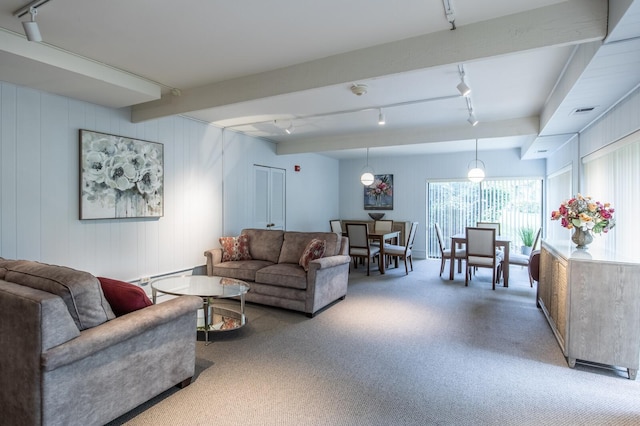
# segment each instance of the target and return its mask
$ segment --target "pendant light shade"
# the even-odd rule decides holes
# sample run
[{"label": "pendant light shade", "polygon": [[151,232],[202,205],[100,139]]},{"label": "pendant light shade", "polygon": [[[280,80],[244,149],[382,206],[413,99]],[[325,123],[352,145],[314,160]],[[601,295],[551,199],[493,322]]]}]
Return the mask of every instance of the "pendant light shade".
[{"label": "pendant light shade", "polygon": [[368,162],[369,148],[367,148],[367,158],[365,167],[362,168],[360,179],[361,183],[365,186],[369,186],[373,184],[374,182],[374,173],[373,169],[369,166]]},{"label": "pendant light shade", "polygon": [[472,160],[469,164],[468,179],[472,182],[478,183],[482,181],[485,177],[485,163],[478,159],[478,154],[477,156],[478,148],[478,141],[476,138],[475,155],[475,160]]}]

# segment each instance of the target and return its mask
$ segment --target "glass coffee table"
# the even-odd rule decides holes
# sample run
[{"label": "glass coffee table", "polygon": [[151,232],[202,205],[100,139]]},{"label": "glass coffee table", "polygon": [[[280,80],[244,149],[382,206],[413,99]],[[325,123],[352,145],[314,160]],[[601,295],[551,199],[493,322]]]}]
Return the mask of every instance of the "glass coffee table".
[{"label": "glass coffee table", "polygon": [[[245,294],[251,289],[246,282],[236,279],[216,276],[194,275],[186,275],[184,276],[175,276],[156,279],[151,282],[152,294],[152,302],[156,303],[157,292],[178,296],[185,295],[193,295],[201,297],[203,301],[204,321],[204,326],[197,328],[205,333],[205,345],[209,345],[209,331],[224,331],[235,330],[246,324],[245,309]],[[240,306],[239,311],[229,306],[219,306],[214,304],[214,300],[219,299],[240,297]]]}]

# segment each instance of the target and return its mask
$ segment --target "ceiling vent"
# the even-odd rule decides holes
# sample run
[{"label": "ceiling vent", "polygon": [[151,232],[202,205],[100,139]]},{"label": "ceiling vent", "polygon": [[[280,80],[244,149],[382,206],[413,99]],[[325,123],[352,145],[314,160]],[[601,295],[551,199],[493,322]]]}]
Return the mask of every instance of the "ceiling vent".
[{"label": "ceiling vent", "polygon": [[582,108],[577,108],[572,111],[571,115],[582,114],[587,114],[593,111],[596,107],[580,107]]}]

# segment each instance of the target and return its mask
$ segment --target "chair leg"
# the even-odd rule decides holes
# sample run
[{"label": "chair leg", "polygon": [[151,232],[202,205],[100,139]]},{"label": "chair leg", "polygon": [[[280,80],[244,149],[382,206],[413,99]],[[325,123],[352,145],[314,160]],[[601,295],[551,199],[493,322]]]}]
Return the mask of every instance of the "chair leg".
[{"label": "chair leg", "polygon": [[468,282],[470,275],[471,271],[469,266],[467,265],[466,264],[465,271],[465,286],[468,286]]},{"label": "chair leg", "polygon": [[412,272],[413,270],[412,259],[412,255],[411,255],[409,256],[408,256],[411,269]]},{"label": "chair leg", "polygon": [[440,276],[442,276],[442,274],[444,271],[445,264],[446,260],[445,257],[442,256],[441,259],[441,265],[440,272]]}]

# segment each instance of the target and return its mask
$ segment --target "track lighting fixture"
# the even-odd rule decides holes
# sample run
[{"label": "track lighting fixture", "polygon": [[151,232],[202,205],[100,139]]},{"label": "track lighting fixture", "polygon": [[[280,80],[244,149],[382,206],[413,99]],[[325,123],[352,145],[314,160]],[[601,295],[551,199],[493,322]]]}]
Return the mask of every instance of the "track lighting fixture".
[{"label": "track lighting fixture", "polygon": [[35,0],[28,4],[15,11],[13,15],[17,17],[22,17],[28,13],[32,16],[30,21],[23,21],[22,24],[28,41],[41,42],[42,38],[38,25],[36,21],[36,16],[38,13],[38,8],[51,0]]},{"label": "track lighting fixture", "polygon": [[[485,167],[484,162],[478,159],[478,139],[476,139],[475,152],[475,162],[473,159],[469,164],[468,179],[472,182],[476,183],[480,182],[484,179],[485,175]],[[475,164],[473,168],[471,168],[471,163]]]},{"label": "track lighting fixture", "polygon": [[29,12],[31,15],[31,21],[23,21],[22,24],[28,41],[41,42],[42,38],[38,25],[35,19],[38,12],[37,8],[31,7]]},{"label": "track lighting fixture", "polygon": [[386,124],[386,120],[381,108],[379,109],[378,124],[378,125],[382,126]]},{"label": "track lighting fixture", "polygon": [[368,160],[369,154],[369,148],[367,148],[366,155],[366,164],[363,168],[361,172],[361,176],[360,179],[361,183],[365,186],[369,186],[373,184],[374,182],[374,173],[373,169],[369,166]]},{"label": "track lighting fixture", "polygon": [[461,81],[457,86],[457,88],[461,95],[466,97],[470,95],[471,91],[471,88],[466,84],[464,79],[465,75],[463,65],[459,65],[458,68],[459,73]]},{"label": "track lighting fixture", "polygon": [[470,110],[468,119],[467,120],[472,126],[476,126],[479,122],[476,117],[472,110]]},{"label": "track lighting fixture", "polygon": [[294,130],[294,127],[292,121],[289,126],[285,129],[285,132],[288,134],[292,134]]},{"label": "track lighting fixture", "polygon": [[469,115],[467,120],[472,126],[476,126],[479,122],[474,113],[470,96],[469,96],[465,98],[466,100],[468,112]]}]

